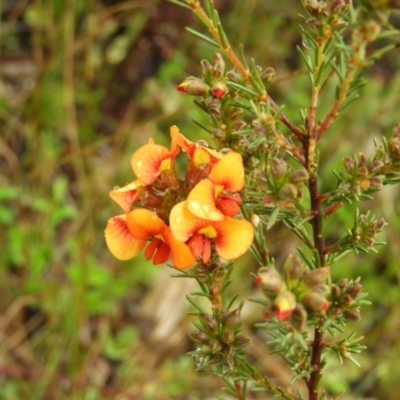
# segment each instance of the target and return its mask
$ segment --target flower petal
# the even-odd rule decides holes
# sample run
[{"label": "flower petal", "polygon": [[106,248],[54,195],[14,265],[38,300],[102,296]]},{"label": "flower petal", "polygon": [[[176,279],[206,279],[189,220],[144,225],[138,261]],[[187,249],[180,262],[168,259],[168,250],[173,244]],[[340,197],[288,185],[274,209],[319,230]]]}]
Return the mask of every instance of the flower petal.
[{"label": "flower petal", "polygon": [[171,153],[168,149],[162,146],[150,142],[139,148],[133,155],[131,159],[131,166],[138,179],[145,185],[150,185],[158,178],[162,171],[162,163],[164,168],[168,168],[170,165],[175,155]]},{"label": "flower petal", "polygon": [[190,212],[187,206],[187,201],[176,204],[172,209],[170,215],[170,227],[173,234],[176,239],[182,242],[186,242],[193,234],[197,233],[200,229],[205,228],[212,225],[212,221],[207,220],[199,218]]},{"label": "flower petal", "polygon": [[235,152],[230,152],[218,163],[213,167],[209,175],[209,179],[216,185],[220,185],[224,187],[223,188],[232,192],[238,192],[243,189],[245,181],[244,178],[245,174],[244,173],[243,161],[241,155]]},{"label": "flower petal", "polygon": [[139,200],[139,197],[137,193],[137,189],[142,183],[138,180],[135,181],[117,189],[115,189],[109,192],[109,195],[126,213],[129,212],[133,203]]},{"label": "flower petal", "polygon": [[254,235],[254,230],[252,224],[246,220],[236,220],[226,216],[223,221],[214,222],[213,225],[217,232],[217,236],[215,239],[216,250],[219,256],[227,260],[231,260],[237,258],[246,252],[252,243]]},{"label": "flower petal", "polygon": [[204,179],[197,184],[192,190],[189,194],[187,200],[187,205],[190,212],[196,216],[205,219],[213,221],[220,221],[224,219],[224,215],[216,208],[215,201],[215,187],[212,182],[208,179]]},{"label": "flower petal", "polygon": [[163,232],[163,238],[169,247],[171,251],[171,260],[174,266],[179,269],[186,269],[191,267],[195,263],[195,259],[192,254],[188,246],[175,238],[170,228],[166,227]]},{"label": "flower petal", "polygon": [[118,260],[127,260],[134,257],[142,250],[146,243],[145,241],[135,238],[130,232],[127,225],[125,215],[120,215],[109,219],[105,231],[105,240],[110,251]]},{"label": "flower petal", "polygon": [[135,209],[126,215],[126,220],[128,228],[132,235],[138,239],[145,240],[149,239],[154,236],[162,234],[162,232],[166,225],[164,221],[158,217],[156,213],[153,212],[146,209]]}]

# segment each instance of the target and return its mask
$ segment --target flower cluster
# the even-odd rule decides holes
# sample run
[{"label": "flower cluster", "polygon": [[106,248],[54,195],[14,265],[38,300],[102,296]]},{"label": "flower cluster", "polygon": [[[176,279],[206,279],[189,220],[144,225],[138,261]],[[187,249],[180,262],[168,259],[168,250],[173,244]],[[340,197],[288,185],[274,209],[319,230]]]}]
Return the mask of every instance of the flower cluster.
[{"label": "flower cluster", "polygon": [[[244,169],[241,154],[232,151],[219,152],[209,148],[205,142],[194,143],[185,138],[174,125],[171,129],[171,149],[154,143],[152,139],[133,154],[131,164],[136,180],[120,188],[116,187],[110,193],[110,197],[123,209],[124,214],[109,218],[105,233],[105,237],[108,248],[114,256],[121,260],[127,260],[136,257],[145,246],[145,257],[157,264],[165,263],[170,259],[175,268],[186,269],[193,266],[198,259],[207,264],[216,256],[230,261],[245,253],[253,241],[254,232],[251,223],[244,219],[238,217],[242,200],[239,193],[245,185]],[[178,178],[174,166],[176,157],[181,150],[187,154],[188,160],[184,181]]]},{"label": "flower cluster", "polygon": [[296,329],[301,330],[304,326],[308,314],[320,314],[328,310],[329,304],[326,298],[329,293],[329,287],[324,283],[330,275],[329,267],[325,267],[312,270],[307,269],[303,264],[298,257],[290,255],[285,263],[281,272],[272,267],[264,267],[259,270],[254,282],[259,286],[269,301],[267,308],[264,315],[266,319],[273,315],[279,320],[287,319]]}]

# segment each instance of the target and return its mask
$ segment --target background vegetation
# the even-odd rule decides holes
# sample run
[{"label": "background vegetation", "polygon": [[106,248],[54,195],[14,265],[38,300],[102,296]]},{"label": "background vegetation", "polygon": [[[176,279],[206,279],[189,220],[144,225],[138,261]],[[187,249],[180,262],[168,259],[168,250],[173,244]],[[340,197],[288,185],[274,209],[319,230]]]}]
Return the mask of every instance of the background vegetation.
[{"label": "background vegetation", "polygon": [[[2,0],[1,6],[0,58],[0,400],[196,399],[215,398],[221,385],[217,378],[195,374],[193,360],[184,354],[194,348],[187,335],[192,329],[185,294],[191,290],[189,281],[169,278],[172,270],[157,268],[140,258],[123,263],[113,258],[105,246],[103,232],[107,219],[120,211],[107,195],[110,189],[133,180],[130,155],[152,135],[159,143],[169,145],[169,125],[176,124],[191,139],[211,139],[191,119],[208,123],[189,97],[178,93],[175,88],[186,76],[200,73],[200,59],[212,59],[214,49],[184,31],[187,24],[201,29],[190,13],[163,0],[131,1],[93,0]],[[331,395],[346,391],[342,399],[398,399],[400,331],[400,246],[399,193],[389,186],[374,202],[363,204],[390,223],[383,238],[388,243],[377,256],[347,256],[333,272],[338,277],[361,277],[374,305],[362,309],[363,321],[358,326],[368,348],[358,359],[361,369],[346,361],[342,367],[332,358],[323,379]],[[273,67],[278,73],[272,88],[275,101],[286,104],[285,112],[294,120],[299,120],[298,108],[309,106],[305,72],[295,48],[302,40],[298,27],[299,1],[257,0],[237,1],[221,0],[216,3],[233,46],[244,42],[247,56],[256,58],[258,64]],[[347,108],[322,142],[321,165],[328,189],[336,183],[331,170],[339,165],[343,154],[362,151],[367,155],[372,153],[373,138],[387,137],[400,118],[400,52],[396,49],[366,73],[367,84],[360,99]],[[283,384],[291,379],[281,360],[268,354],[263,333],[254,329],[254,323],[260,320],[262,311],[256,304],[245,304],[246,334],[252,338],[249,357],[259,360],[260,368]],[[248,255],[236,264],[234,280],[244,297],[256,291],[250,273],[257,269]],[[274,257],[284,259],[298,242],[277,226],[267,236]],[[353,225],[344,210],[337,219],[330,221],[331,228]],[[400,18],[394,14],[391,21],[398,26]]]}]

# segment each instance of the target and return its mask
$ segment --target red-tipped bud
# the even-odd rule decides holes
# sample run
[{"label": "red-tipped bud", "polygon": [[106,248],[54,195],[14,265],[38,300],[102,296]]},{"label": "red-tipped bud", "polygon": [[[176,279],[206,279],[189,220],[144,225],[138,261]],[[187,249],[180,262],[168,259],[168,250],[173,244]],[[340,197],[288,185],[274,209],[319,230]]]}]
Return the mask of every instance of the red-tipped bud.
[{"label": "red-tipped bud", "polygon": [[316,312],[320,311],[324,311],[328,309],[329,305],[327,299],[323,296],[317,293],[310,291],[303,298],[302,302],[303,304],[308,310]]},{"label": "red-tipped bud", "polygon": [[277,318],[280,320],[284,319],[291,315],[296,306],[296,299],[293,293],[288,291],[282,293],[275,299],[274,304],[274,310]]},{"label": "red-tipped bud", "polygon": [[205,96],[209,93],[210,89],[210,88],[205,82],[198,78],[192,76],[187,78],[184,82],[177,86],[177,90],[185,93],[191,95],[201,96]]},{"label": "red-tipped bud", "polygon": [[213,96],[217,98],[221,98],[225,96],[228,92],[228,88],[226,84],[222,82],[218,82],[214,84],[212,88],[212,92]]}]

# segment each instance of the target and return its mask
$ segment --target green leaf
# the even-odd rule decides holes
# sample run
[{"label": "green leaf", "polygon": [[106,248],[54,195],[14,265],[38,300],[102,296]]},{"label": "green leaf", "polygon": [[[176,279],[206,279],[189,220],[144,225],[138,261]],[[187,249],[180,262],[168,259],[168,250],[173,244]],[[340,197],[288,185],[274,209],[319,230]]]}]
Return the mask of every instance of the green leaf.
[{"label": "green leaf", "polygon": [[214,46],[219,48],[219,44],[213,39],[199,32],[188,27],[184,28],[190,33],[199,38]]}]

